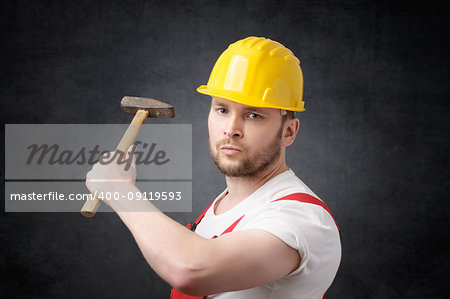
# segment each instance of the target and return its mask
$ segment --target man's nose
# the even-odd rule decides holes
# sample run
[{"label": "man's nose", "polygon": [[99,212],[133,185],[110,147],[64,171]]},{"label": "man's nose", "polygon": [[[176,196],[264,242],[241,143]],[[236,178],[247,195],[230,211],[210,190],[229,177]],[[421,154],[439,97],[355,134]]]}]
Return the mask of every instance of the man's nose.
[{"label": "man's nose", "polygon": [[227,125],[224,132],[225,136],[226,136],[229,138],[238,138],[243,136],[242,129],[242,124],[240,120],[237,116],[233,116],[231,117],[230,117]]}]

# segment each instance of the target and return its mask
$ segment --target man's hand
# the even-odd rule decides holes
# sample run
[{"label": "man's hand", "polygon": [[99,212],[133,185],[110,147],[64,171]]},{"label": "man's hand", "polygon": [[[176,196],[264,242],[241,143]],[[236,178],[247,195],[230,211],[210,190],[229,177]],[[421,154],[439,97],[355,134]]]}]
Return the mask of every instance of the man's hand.
[{"label": "man's hand", "polygon": [[[135,164],[136,158],[134,154],[136,150],[136,146],[132,145],[128,150],[124,157],[116,152],[105,153],[86,175],[86,185],[92,194],[103,194],[127,190],[131,187],[134,187],[136,179],[136,166]],[[103,201],[109,205],[110,205],[110,200]]]}]

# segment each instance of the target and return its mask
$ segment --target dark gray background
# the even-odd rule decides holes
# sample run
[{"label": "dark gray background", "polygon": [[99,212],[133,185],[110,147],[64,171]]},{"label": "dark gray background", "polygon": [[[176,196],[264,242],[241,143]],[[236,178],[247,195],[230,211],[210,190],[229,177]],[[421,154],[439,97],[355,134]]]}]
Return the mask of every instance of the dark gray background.
[{"label": "dark gray background", "polygon": [[[341,228],[343,251],[342,264],[327,298],[443,298],[449,292],[448,279],[449,194],[448,135],[449,61],[448,6],[434,1],[413,2],[321,1],[180,1],[171,3],[164,1],[2,1],[0,5],[2,45],[0,58],[2,123],[127,123],[131,118],[120,111],[118,104],[123,95],[151,96],[172,103],[176,107],[177,117],[169,121],[158,120],[153,123],[193,124],[193,212],[168,214],[182,223],[193,220],[224,187],[224,179],[210,160],[208,152],[206,119],[209,107],[208,97],[195,93],[196,86],[206,83],[214,62],[229,43],[250,35],[265,36],[283,43],[299,57],[304,74],[306,111],[300,114],[301,124],[298,140],[288,151],[288,164],[330,207]],[[169,288],[147,265],[131,235],[115,214],[101,214],[88,221],[76,213],[2,213],[0,220],[1,263],[0,298],[53,297],[168,298]]]}]

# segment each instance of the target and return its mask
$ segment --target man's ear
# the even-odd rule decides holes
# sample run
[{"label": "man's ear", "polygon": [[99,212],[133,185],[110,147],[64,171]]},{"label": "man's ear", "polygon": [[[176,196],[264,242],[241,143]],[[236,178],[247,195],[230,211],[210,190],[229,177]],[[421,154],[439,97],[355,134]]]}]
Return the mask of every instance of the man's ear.
[{"label": "man's ear", "polygon": [[292,119],[286,120],[285,124],[284,125],[282,139],[282,145],[286,147],[290,146],[294,141],[298,132],[299,128],[299,120],[298,118],[294,118]]}]

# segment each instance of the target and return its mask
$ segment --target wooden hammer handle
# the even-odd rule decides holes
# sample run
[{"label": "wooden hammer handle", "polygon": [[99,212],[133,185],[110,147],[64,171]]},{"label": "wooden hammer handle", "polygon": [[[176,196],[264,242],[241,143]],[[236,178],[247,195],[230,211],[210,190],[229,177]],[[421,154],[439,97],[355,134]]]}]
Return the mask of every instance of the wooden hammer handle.
[{"label": "wooden hammer handle", "polygon": [[[115,152],[119,151],[125,154],[129,148],[135,141],[143,124],[148,116],[149,112],[145,110],[138,110],[128,128],[124,134],[117,147]],[[90,199],[86,200],[81,210],[81,214],[86,218],[90,218],[94,216],[102,200],[97,199],[92,195]]]}]

